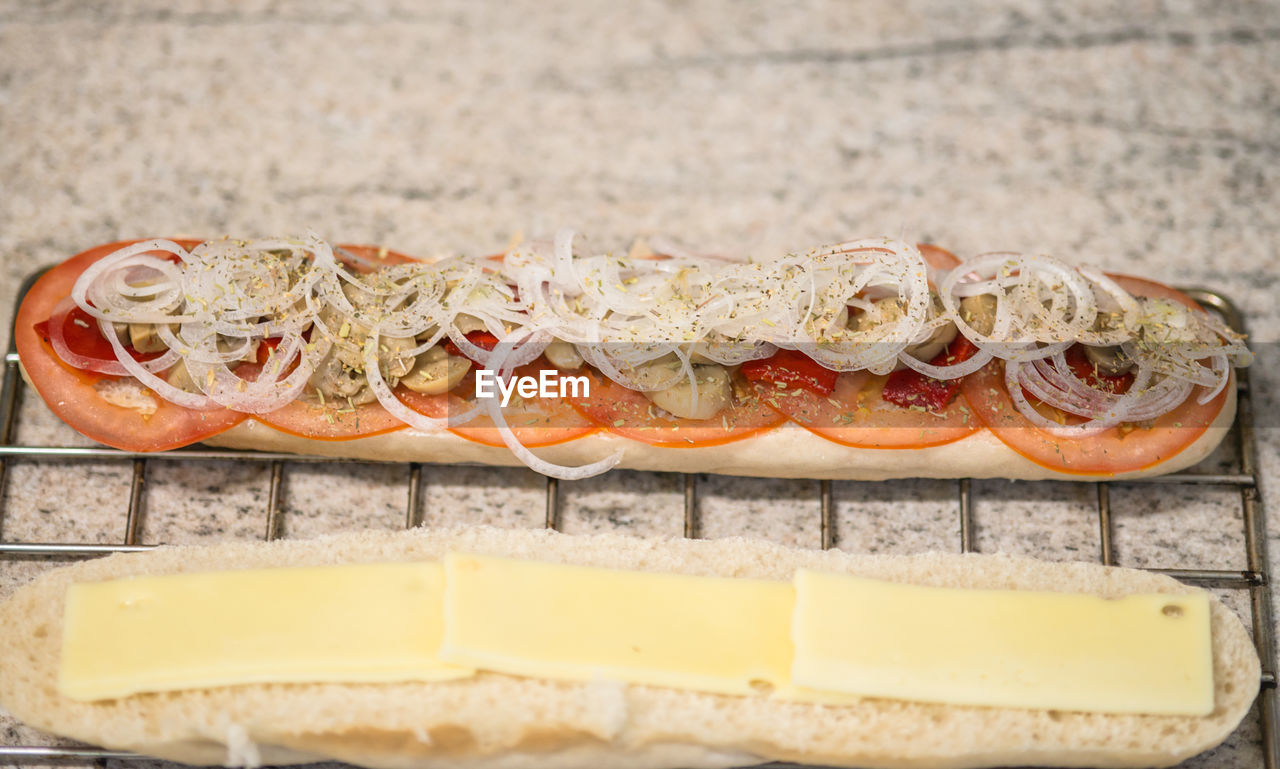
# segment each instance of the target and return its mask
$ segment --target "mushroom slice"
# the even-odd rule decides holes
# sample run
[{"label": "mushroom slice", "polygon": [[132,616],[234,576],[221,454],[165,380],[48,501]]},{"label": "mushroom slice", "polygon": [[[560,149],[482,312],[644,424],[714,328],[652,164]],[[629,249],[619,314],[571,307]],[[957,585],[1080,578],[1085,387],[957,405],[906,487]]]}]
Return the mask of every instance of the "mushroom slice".
[{"label": "mushroom slice", "polygon": [[466,357],[449,355],[442,345],[435,345],[419,356],[411,371],[399,380],[402,385],[416,392],[428,395],[436,395],[448,392],[458,385],[471,368],[471,363]]},{"label": "mushroom slice", "polygon": [[730,375],[725,367],[717,365],[695,365],[692,371],[697,383],[697,403],[694,403],[692,382],[685,379],[665,389],[646,394],[652,402],[677,417],[700,420],[710,419],[732,404],[732,391]]},{"label": "mushroom slice", "polygon": [[556,339],[547,346],[543,353],[547,359],[555,368],[563,370],[578,370],[584,365],[584,359],[573,344],[562,340]]}]

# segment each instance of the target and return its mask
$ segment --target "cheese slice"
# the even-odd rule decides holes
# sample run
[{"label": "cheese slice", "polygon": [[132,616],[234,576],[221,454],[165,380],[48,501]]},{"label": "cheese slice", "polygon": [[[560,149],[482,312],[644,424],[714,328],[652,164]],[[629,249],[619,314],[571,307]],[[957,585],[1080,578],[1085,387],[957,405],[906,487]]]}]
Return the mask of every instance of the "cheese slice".
[{"label": "cheese slice", "polygon": [[787,582],[623,571],[452,553],[444,558],[446,578],[445,608],[446,628],[440,656],[456,664],[517,675],[582,681],[605,680],[732,694],[748,694],[787,685],[792,652],[788,629],[794,600],[793,587]]},{"label": "cheese slice", "polygon": [[58,690],[78,701],[112,698],[138,693],[265,682],[369,682],[446,680],[471,675],[471,669],[439,661],[438,651],[442,634],[443,569],[439,563],[391,563],[199,573],[74,584],[68,589]]},{"label": "cheese slice", "polygon": [[1003,590],[968,590],[916,586],[802,570],[795,576],[796,604],[793,626],[795,654],[792,676],[796,685],[850,694],[937,703],[1121,713],[1208,715],[1214,706],[1209,604],[1207,594],[1136,595],[1110,600],[1091,595]]}]

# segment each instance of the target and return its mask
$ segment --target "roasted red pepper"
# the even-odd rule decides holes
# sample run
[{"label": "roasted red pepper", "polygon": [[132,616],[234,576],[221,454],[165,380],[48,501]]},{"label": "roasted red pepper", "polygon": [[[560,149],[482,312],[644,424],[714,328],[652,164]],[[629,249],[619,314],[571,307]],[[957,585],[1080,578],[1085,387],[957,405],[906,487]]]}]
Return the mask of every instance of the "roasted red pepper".
[{"label": "roasted red pepper", "polygon": [[[912,369],[901,369],[890,374],[882,390],[882,399],[904,408],[919,407],[931,412],[941,412],[956,395],[961,385],[961,378],[941,380],[926,376]],[[964,335],[958,335],[944,350],[929,362],[935,366],[949,366],[965,361],[978,350]]]},{"label": "roasted red pepper", "polygon": [[265,365],[282,341],[282,337],[269,337],[261,340],[257,352],[255,362],[260,365]]},{"label": "roasted red pepper", "polygon": [[[474,345],[488,351],[492,351],[498,343],[498,338],[492,333],[485,331],[473,331],[464,335],[468,341]],[[452,341],[446,338],[444,342],[445,349],[450,355],[463,356],[464,354]],[[480,361],[472,361],[478,365],[483,365]]]},{"label": "roasted red pepper", "polygon": [[[104,361],[115,361],[116,357],[110,342],[101,335],[98,319],[77,306],[68,312],[63,323],[62,333],[68,349],[75,354],[88,358]],[[161,356],[164,352],[148,353],[139,353],[126,343],[125,348],[135,360],[142,362],[149,361]],[[52,318],[34,324],[34,329],[39,336],[47,342],[50,338]]]},{"label": "roasted red pepper", "polygon": [[828,396],[833,392],[838,374],[822,366],[801,352],[790,350],[780,350],[768,358],[749,361],[741,365],[740,372],[750,381],[760,381],[802,388],[821,396]]}]

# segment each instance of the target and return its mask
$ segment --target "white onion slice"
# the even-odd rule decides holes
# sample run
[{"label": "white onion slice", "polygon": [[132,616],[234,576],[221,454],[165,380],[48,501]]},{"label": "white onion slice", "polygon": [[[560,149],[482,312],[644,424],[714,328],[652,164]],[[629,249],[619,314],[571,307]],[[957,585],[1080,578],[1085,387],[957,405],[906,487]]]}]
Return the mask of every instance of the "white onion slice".
[{"label": "white onion slice", "polygon": [[[602,474],[613,468],[621,461],[623,454],[621,450],[599,461],[580,466],[566,466],[550,462],[537,456],[529,449],[521,444],[507,422],[502,412],[501,401],[498,397],[490,397],[485,400],[484,406],[494,423],[503,442],[523,464],[541,474],[564,480],[578,480]],[[494,350],[495,369],[499,377],[503,376],[502,369],[512,349],[510,340],[502,340]]]},{"label": "white onion slice", "polygon": [[[71,309],[76,306],[68,297],[57,304],[49,320],[49,341],[55,352],[64,362],[78,369],[119,376],[128,375],[129,371],[116,359],[111,360],[92,358],[75,353],[70,349],[65,336],[65,323]],[[174,365],[180,357],[176,351],[169,350],[158,357],[139,364],[149,372],[162,371]],[[113,327],[110,332],[115,335]]]},{"label": "white onion slice", "polygon": [[980,349],[965,361],[947,366],[936,366],[918,359],[905,352],[899,353],[898,360],[908,367],[926,376],[941,380],[947,380],[959,378],[976,372],[988,363],[993,357],[990,352]]},{"label": "white onion slice", "polygon": [[378,341],[376,336],[370,335],[363,348],[365,371],[371,390],[381,405],[394,417],[405,424],[426,433],[438,432],[449,425],[451,420],[434,418],[421,414],[408,407],[396,397],[381,375],[378,358]]},{"label": "white onion slice", "polygon": [[1209,403],[1225,388],[1231,377],[1231,368],[1225,354],[1219,354],[1212,357],[1212,366],[1214,371],[1218,373],[1219,379],[1216,385],[1211,388],[1205,388],[1206,391],[1196,401],[1202,405]]},{"label": "white onion slice", "polygon": [[99,330],[111,345],[119,361],[127,373],[168,401],[192,410],[210,410],[220,407],[205,395],[188,393],[171,385],[163,379],[157,376],[133,359],[128,351],[119,340],[115,334],[110,321],[99,320]]}]

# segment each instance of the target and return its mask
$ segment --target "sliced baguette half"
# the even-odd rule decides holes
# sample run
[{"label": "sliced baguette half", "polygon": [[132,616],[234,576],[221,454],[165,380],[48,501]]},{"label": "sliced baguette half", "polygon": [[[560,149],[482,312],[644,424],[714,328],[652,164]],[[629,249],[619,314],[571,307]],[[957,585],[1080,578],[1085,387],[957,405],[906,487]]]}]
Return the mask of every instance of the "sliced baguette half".
[{"label": "sliced baguette half", "polygon": [[1241,620],[1218,600],[1211,600],[1216,708],[1206,717],[1116,715],[926,704],[873,699],[842,706],[776,702],[764,696],[733,697],[612,683],[566,683],[482,673],[471,679],[429,684],[291,684],[249,685],[136,696],[87,704],[59,696],[56,686],[65,592],[71,582],[225,569],[434,559],[452,550],[606,567],[723,576],[789,579],[799,566],[933,586],[1089,592],[1108,597],[1134,593],[1185,593],[1197,590],[1167,577],[1135,570],[994,555],[873,556],[796,549],[751,539],[692,540],[631,538],[619,535],[570,536],[552,532],[470,528],[357,533],[314,540],[167,548],[94,560],[48,571],[0,604],[0,704],[31,726],[82,741],[194,764],[272,764],[334,759],[371,767],[722,767],[774,760],[861,767],[971,767],[1019,765],[1135,767],[1172,765],[1224,741],[1248,711],[1259,686],[1260,665]]}]

